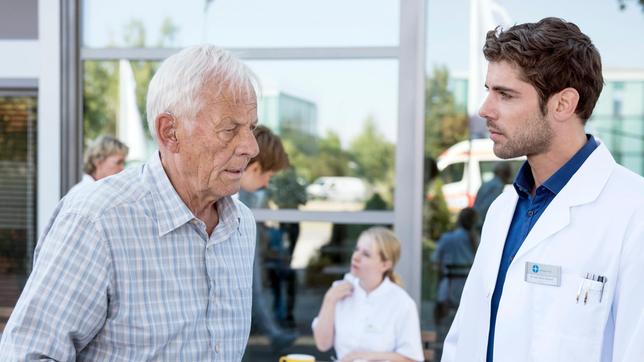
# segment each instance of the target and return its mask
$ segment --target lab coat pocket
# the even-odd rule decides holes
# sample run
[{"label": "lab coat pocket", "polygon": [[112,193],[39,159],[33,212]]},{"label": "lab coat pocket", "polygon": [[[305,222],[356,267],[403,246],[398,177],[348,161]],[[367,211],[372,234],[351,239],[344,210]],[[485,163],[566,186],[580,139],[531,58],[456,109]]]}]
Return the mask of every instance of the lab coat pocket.
[{"label": "lab coat pocket", "polygon": [[573,361],[596,362],[600,362],[601,350],[600,351],[601,344],[598,342],[591,342],[587,339],[580,339],[541,332],[535,334],[531,349],[530,357],[530,361],[539,362],[547,361],[548,362],[569,362]]},{"label": "lab coat pocket", "polygon": [[590,342],[601,342],[610,306],[608,302],[608,298],[602,297],[602,283],[586,279],[575,273],[563,272],[561,287],[537,286],[535,292],[535,329],[537,333],[543,333],[564,338],[575,338],[583,345],[585,341]]}]

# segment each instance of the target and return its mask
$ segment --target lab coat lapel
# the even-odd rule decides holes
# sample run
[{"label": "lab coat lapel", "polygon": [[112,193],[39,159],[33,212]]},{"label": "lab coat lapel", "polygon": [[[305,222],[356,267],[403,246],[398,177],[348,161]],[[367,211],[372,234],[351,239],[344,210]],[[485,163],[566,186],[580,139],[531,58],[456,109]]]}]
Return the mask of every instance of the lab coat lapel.
[{"label": "lab coat lapel", "polygon": [[524,242],[516,254],[515,259],[519,258],[535,247],[541,242],[567,226],[570,222],[571,217],[570,212],[573,206],[582,205],[594,201],[599,195],[615,166],[615,162],[605,146],[600,144],[552,201],[527,236]]},{"label": "lab coat lapel", "polygon": [[482,246],[485,250],[484,254],[477,252],[477,259],[480,255],[487,261],[482,265],[486,265],[488,269],[484,271],[486,276],[485,279],[488,283],[487,290],[493,290],[497,277],[503,250],[518,198],[518,196],[514,188],[510,188],[503,192],[495,202],[497,210],[487,215],[493,216],[490,220],[486,220],[482,235],[485,240],[481,240]]}]

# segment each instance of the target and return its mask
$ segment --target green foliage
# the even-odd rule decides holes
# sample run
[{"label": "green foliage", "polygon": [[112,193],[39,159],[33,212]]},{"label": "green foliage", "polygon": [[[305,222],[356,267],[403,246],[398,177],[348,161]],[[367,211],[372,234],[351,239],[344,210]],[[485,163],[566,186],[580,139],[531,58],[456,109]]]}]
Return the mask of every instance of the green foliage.
[{"label": "green foliage", "polygon": [[350,170],[349,165],[350,161],[350,157],[348,152],[342,149],[341,142],[338,134],[332,131],[327,131],[326,137],[319,139],[319,152],[320,153],[309,159],[309,165],[307,166],[310,170],[311,180],[314,180],[319,177],[332,175],[335,176],[346,176],[350,174]]},{"label": "green foliage", "polygon": [[84,84],[83,101],[83,127],[85,139],[94,139],[100,135],[105,134],[116,135],[116,120],[118,109],[118,72],[117,63],[113,62],[97,61],[84,61],[84,76],[83,80]]},{"label": "green foliage", "polygon": [[376,192],[366,201],[364,209],[367,210],[385,210],[389,208],[389,206],[387,203],[381,196],[378,192]]},{"label": "green foliage", "polygon": [[270,199],[281,209],[295,209],[300,205],[307,203],[307,197],[305,187],[300,181],[297,172],[293,167],[289,167],[289,168],[275,175],[271,180],[269,188]]},{"label": "green foliage", "polygon": [[424,203],[423,208],[424,234],[432,240],[436,241],[444,233],[452,228],[451,215],[447,206],[444,195],[442,191],[443,182],[440,178],[436,178],[429,185],[427,194],[427,198]]},{"label": "green foliage", "polygon": [[425,155],[435,158],[446,149],[457,142],[468,139],[468,119],[465,111],[457,108],[452,92],[448,89],[449,75],[447,68],[443,67],[441,68],[435,68],[431,77],[427,80],[425,128],[426,135],[425,140]]},{"label": "green foliage", "polygon": [[358,177],[362,177],[372,183],[379,181],[393,181],[392,179],[387,180],[388,176],[393,178],[394,150],[394,145],[389,142],[385,138],[378,130],[373,117],[369,117],[365,120],[362,132],[351,143],[349,150],[355,161],[357,166],[355,171]]},{"label": "green foliage", "polygon": [[[86,140],[93,139],[103,134],[116,135],[117,118],[119,110],[119,64],[115,61],[85,61],[83,71],[83,124],[84,136]],[[141,61],[130,61],[136,84],[136,102],[143,126],[149,136],[146,111],[146,100],[148,84],[159,65],[157,62]],[[142,20],[132,19],[125,27],[124,43],[129,47],[146,47],[146,31]],[[155,46],[164,47],[172,45],[178,29],[169,18],[165,18],[161,24],[160,38]]]}]

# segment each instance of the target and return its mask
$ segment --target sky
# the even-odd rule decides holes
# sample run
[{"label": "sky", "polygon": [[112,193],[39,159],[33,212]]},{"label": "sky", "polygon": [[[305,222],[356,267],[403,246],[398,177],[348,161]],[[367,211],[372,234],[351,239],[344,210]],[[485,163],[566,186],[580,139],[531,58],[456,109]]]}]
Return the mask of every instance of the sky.
[{"label": "sky", "polygon": [[[168,17],[179,28],[173,46],[184,46],[207,42],[226,47],[295,47],[398,46],[399,0],[212,0],[205,13],[205,0],[114,0],[110,1],[86,0],[84,4],[83,23],[84,43],[86,47],[102,47],[112,44],[122,45],[125,25],[133,19],[141,20],[145,25],[150,46],[158,41],[162,21]],[[314,60],[310,61],[249,61],[249,65],[259,76],[266,88],[276,88],[312,101],[318,105],[318,130],[322,136],[329,128],[339,133],[345,146],[357,135],[367,117],[373,117],[382,133],[393,142],[396,138],[398,67],[396,60]],[[644,13],[635,1],[627,1],[626,11],[619,11],[618,0],[544,0],[538,1],[498,0],[515,23],[533,22],[547,16],[557,16],[576,23],[593,41],[602,55],[605,69],[638,69],[644,72]],[[447,66],[451,74],[462,76],[468,73],[468,40],[469,0],[427,0],[426,67],[429,73],[434,66]]]}]

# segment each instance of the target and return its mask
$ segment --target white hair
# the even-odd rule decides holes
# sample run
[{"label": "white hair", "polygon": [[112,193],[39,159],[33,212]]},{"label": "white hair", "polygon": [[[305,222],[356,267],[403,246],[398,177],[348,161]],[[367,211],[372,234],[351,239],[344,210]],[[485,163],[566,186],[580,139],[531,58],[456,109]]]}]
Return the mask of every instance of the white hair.
[{"label": "white hair", "polygon": [[[256,94],[255,89],[259,83],[255,74],[244,64],[230,53],[220,48],[210,45],[199,45],[186,48],[166,59],[161,65],[149,83],[146,108],[148,125],[151,133],[155,139],[156,127],[155,120],[159,114],[167,112],[176,116],[195,117],[203,105],[202,91],[212,92],[216,98],[223,90],[229,91],[234,101],[250,94]],[[208,86],[214,89],[204,89]]]}]

